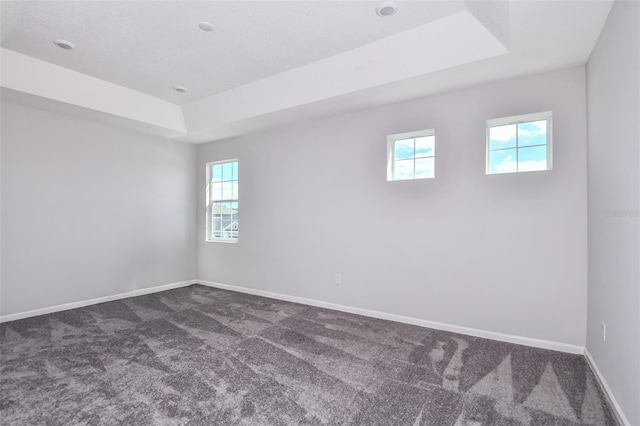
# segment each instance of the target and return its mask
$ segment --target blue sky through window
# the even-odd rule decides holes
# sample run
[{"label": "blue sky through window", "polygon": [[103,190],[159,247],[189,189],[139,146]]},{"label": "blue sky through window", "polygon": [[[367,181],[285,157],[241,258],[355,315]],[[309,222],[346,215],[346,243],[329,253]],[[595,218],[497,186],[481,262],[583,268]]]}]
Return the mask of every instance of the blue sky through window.
[{"label": "blue sky through window", "polygon": [[498,126],[490,128],[490,150],[509,148],[516,148],[516,134],[517,128],[515,124],[509,124],[511,125]]},{"label": "blue sky through window", "polygon": [[541,121],[522,123],[518,124],[518,147],[537,145],[546,145],[546,120]]},{"label": "blue sky through window", "polygon": [[412,138],[410,139],[396,140],[394,147],[394,156],[395,160],[409,159],[414,157],[414,139]]},{"label": "blue sky through window", "polygon": [[212,170],[211,174],[212,178],[211,187],[211,196],[213,201],[238,199],[238,161],[230,162],[215,164],[211,165]]},{"label": "blue sky through window", "polygon": [[210,194],[210,208],[208,214],[210,220],[210,224],[207,238],[214,240],[218,239],[233,240],[237,240],[238,236],[238,161],[228,161],[217,163],[209,163],[211,180],[209,188]]},{"label": "blue sky through window", "polygon": [[393,180],[404,180],[411,179],[430,178],[434,177],[435,165],[435,136],[432,135],[410,138],[398,139],[393,142]]},{"label": "blue sky through window", "polygon": [[488,174],[547,170],[547,120],[541,120],[494,126],[489,128],[489,149]]}]

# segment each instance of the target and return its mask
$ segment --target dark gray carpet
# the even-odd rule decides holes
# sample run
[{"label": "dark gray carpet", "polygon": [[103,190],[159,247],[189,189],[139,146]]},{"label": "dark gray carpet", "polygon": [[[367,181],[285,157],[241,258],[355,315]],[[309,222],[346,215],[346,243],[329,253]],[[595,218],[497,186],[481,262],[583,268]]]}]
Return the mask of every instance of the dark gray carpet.
[{"label": "dark gray carpet", "polygon": [[194,285],[189,287],[0,324],[0,422],[4,425],[74,425],[78,424],[171,425],[412,425],[612,425],[616,424],[596,382],[583,357],[482,339]]}]

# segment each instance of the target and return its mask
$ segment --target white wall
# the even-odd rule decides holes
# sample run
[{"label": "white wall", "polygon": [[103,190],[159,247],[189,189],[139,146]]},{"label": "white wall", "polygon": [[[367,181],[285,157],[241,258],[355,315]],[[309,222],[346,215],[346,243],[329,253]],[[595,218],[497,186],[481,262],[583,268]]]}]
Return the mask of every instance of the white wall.
[{"label": "white wall", "polygon": [[[301,123],[276,130],[198,146],[198,279],[206,280],[485,330],[584,346],[586,319],[587,242],[586,229],[586,112],[584,67],[477,87],[325,119]],[[554,113],[554,171],[485,176],[485,123],[487,119],[550,110]],[[238,157],[240,164],[240,239],[239,244],[205,243],[205,162]],[[436,180],[386,182],[386,135],[434,127],[437,135]],[[342,274],[342,285],[333,284],[335,273]]]},{"label": "white wall", "polygon": [[195,278],[195,147],[17,104],[2,102],[1,120],[2,158],[2,201],[2,271],[0,313],[6,315],[131,291]]},{"label": "white wall", "polygon": [[[616,1],[598,42],[587,64],[588,120],[588,195],[589,267],[587,347],[631,425],[640,425],[640,220],[637,215],[640,201],[640,3],[628,1]],[[606,343],[601,339],[601,324],[604,320],[607,327]]]}]

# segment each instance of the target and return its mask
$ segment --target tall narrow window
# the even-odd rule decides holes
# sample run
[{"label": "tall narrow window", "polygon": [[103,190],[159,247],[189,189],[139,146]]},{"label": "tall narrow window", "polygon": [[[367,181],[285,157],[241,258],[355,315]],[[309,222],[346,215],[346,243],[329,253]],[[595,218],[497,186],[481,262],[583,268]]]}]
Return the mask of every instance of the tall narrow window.
[{"label": "tall narrow window", "polygon": [[239,198],[238,193],[238,161],[235,159],[226,161],[207,163],[207,174],[207,241],[238,242],[238,202]]},{"label": "tall narrow window", "polygon": [[420,131],[391,135],[387,137],[388,145],[388,154],[387,181],[419,179],[435,177],[435,131],[432,129]]},{"label": "tall narrow window", "polygon": [[543,112],[531,114],[488,120],[487,125],[487,153],[486,174],[492,174],[552,170],[552,112]]}]

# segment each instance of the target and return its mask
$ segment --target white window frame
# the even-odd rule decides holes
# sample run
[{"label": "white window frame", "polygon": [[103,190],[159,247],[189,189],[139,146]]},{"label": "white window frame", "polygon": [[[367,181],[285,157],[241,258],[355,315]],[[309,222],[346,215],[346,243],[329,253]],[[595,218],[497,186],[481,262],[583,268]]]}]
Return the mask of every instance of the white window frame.
[{"label": "white window frame", "polygon": [[[213,205],[215,203],[221,203],[234,202],[239,204],[239,194],[236,198],[219,200],[213,200],[211,193],[212,189],[211,187],[213,166],[229,163],[236,163],[239,167],[239,162],[237,158],[206,163],[206,210],[207,208],[206,217],[206,242],[238,243],[238,236],[234,237],[216,237],[212,235]],[[238,186],[240,178],[238,167]]]},{"label": "white window frame", "polygon": [[[435,179],[436,159],[435,148],[436,144],[435,137],[435,129],[426,129],[422,130],[402,133],[389,135],[387,137],[387,181],[419,180],[424,179]],[[394,179],[395,171],[395,145],[396,141],[406,139],[424,137],[428,137],[433,135],[434,139],[434,155],[419,158],[434,158],[434,176],[428,176],[409,179]],[[414,174],[415,172],[415,148],[414,150]]]},{"label": "white window frame", "polygon": [[[546,169],[542,170],[535,170],[540,172],[553,170],[552,153],[552,131],[553,127],[552,122],[552,111],[545,111],[543,112],[533,113],[501,118],[487,120],[486,125],[486,158],[485,171],[486,175],[491,175],[532,172],[533,170],[516,170],[512,172],[490,173],[490,128],[500,126],[547,120],[546,131]],[[517,166],[517,156],[519,148],[516,138],[516,168]]]}]

